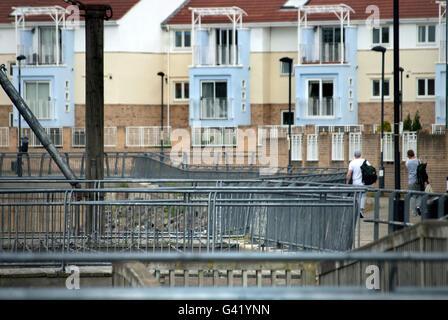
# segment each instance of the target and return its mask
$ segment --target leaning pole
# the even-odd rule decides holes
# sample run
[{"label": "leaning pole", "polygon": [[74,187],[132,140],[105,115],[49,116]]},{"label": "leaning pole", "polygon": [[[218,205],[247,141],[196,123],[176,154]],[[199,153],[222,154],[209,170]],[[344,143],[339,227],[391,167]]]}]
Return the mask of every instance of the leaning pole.
[{"label": "leaning pole", "polygon": [[[8,79],[4,72],[4,66],[2,71],[0,69],[0,84],[21,115],[28,124],[43,146],[48,152],[67,180],[78,180],[78,179],[67,164],[63,159],[40,123],[34,115],[23,99],[19,94],[12,83]],[[69,182],[73,187],[77,186],[77,182]]]}]

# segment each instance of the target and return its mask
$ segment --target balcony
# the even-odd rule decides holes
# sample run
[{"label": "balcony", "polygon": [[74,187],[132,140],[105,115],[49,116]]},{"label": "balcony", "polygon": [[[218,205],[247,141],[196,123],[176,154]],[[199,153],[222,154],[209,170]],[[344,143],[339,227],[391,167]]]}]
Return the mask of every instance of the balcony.
[{"label": "balcony", "polygon": [[207,66],[226,66],[239,65],[240,61],[240,53],[241,45],[229,45],[227,46],[194,46],[193,49],[194,61],[194,65]]},{"label": "balcony", "polygon": [[[323,43],[325,44],[313,45],[301,45],[300,48],[301,64],[334,64],[343,62],[346,63],[347,59],[346,49],[348,48],[346,44],[341,45],[341,43]],[[341,59],[344,50],[344,58],[342,62]]]},{"label": "balcony", "polygon": [[333,118],[339,116],[340,112],[340,97],[323,97],[322,99],[318,98],[308,97],[308,103],[307,107],[308,113],[307,112],[308,117],[318,117],[329,118],[329,117]]},{"label": "balcony", "polygon": [[226,98],[201,98],[200,105],[200,120],[224,120],[228,119],[228,112],[230,103],[230,99]]},{"label": "balcony", "polygon": [[63,58],[63,51],[61,48],[59,51],[59,62],[58,59],[58,54],[56,46],[40,46],[37,51],[33,46],[21,46],[20,50],[21,54],[25,56],[26,58],[23,63],[25,65],[56,65],[63,64],[64,59]]},{"label": "balcony", "polygon": [[35,117],[39,120],[51,120],[55,119],[55,107],[54,109],[55,104],[54,100],[47,101],[43,100],[34,100],[32,101],[26,101],[26,102],[28,106],[31,110]]}]

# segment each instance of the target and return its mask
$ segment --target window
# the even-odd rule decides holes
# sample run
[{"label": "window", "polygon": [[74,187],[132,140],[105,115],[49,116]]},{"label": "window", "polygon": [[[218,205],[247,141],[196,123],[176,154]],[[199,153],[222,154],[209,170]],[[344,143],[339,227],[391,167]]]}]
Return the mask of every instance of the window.
[{"label": "window", "polygon": [[291,138],[291,160],[294,161],[302,161],[302,136],[301,134],[299,135],[292,135]]},{"label": "window", "polygon": [[[284,62],[280,61],[280,75],[283,76],[289,76],[289,63]],[[294,68],[293,66],[294,62],[292,62],[291,65],[291,75],[294,75]]]},{"label": "window", "polygon": [[232,147],[237,145],[237,128],[230,127],[226,128],[227,127],[213,128],[209,127],[205,128],[198,128],[192,127],[192,145],[198,147],[209,147],[228,146],[232,146]]},{"label": "window", "polygon": [[308,116],[334,116],[333,80],[310,80],[308,84]]},{"label": "window", "polygon": [[436,41],[436,27],[433,25],[429,25],[427,26],[418,26],[418,43],[435,43]]},{"label": "window", "polygon": [[233,33],[233,29],[216,29],[215,38],[216,36],[216,50],[217,64],[220,65],[239,64],[238,41],[238,32],[235,32],[235,44],[236,48],[234,53]]},{"label": "window", "polygon": [[171,146],[170,133],[170,127],[164,127],[162,132],[161,127],[153,126],[155,127],[126,127],[126,147],[156,147],[161,146],[162,142],[164,146]]},{"label": "window", "polygon": [[[57,41],[56,36],[56,28],[52,27],[39,27],[39,59],[38,64],[56,64],[57,60],[57,47],[58,44],[59,49],[59,54],[62,58],[61,31],[62,30],[58,29],[59,35],[58,34],[59,43],[57,44],[56,41]],[[60,64],[63,59],[60,59]]]},{"label": "window", "polygon": [[361,133],[350,133],[349,136],[349,159],[350,161],[354,159],[354,152],[357,150],[362,151],[362,137]]},{"label": "window", "polygon": [[294,113],[292,110],[291,114],[289,111],[281,111],[281,125],[285,125],[288,126],[289,124],[289,117],[291,117],[291,125],[294,125]]},{"label": "window", "polygon": [[[85,128],[83,127],[73,127],[72,130],[72,147],[85,147],[86,145],[86,137]],[[116,127],[105,127],[104,130],[104,146],[107,147],[115,147],[116,145]]]},{"label": "window", "polygon": [[417,79],[417,96],[420,97],[431,97],[435,95],[435,79],[432,79],[429,78],[425,79]]},{"label": "window", "polygon": [[9,128],[7,127],[0,127],[0,147],[8,147],[9,145]]},{"label": "window", "polygon": [[[382,94],[382,90],[381,86],[382,80],[380,79],[376,79],[372,80],[372,96],[375,98],[381,98]],[[389,97],[390,93],[390,86],[389,79],[384,79],[384,95],[385,97]]]},{"label": "window", "polygon": [[386,27],[374,28],[372,30],[372,43],[375,44],[389,44],[389,28],[387,25]]},{"label": "window", "polygon": [[344,133],[336,133],[332,134],[332,160],[335,161],[344,161]]},{"label": "window", "polygon": [[191,46],[191,31],[176,31],[175,34],[175,47],[178,48],[190,48]]},{"label": "window", "polygon": [[50,83],[43,81],[25,81],[25,100],[31,110],[36,117],[40,120],[48,120],[53,118],[53,104],[50,97]]},{"label": "window", "polygon": [[403,132],[402,139],[402,161],[406,161],[407,159],[407,151],[411,149],[415,152],[415,155],[417,155],[417,133],[415,132]]},{"label": "window", "polygon": [[189,82],[176,82],[175,84],[174,82],[175,90],[175,100],[185,100],[189,99]]},{"label": "window", "polygon": [[201,84],[201,88],[200,119],[227,119],[228,115],[227,83],[226,81],[203,81]]},{"label": "window", "polygon": [[318,161],[318,135],[316,134],[311,134],[307,135],[307,161]]},{"label": "window", "polygon": [[[63,145],[63,132],[62,128],[56,127],[57,128],[51,127],[52,128],[48,127],[49,128],[44,128],[44,129],[46,133],[50,138],[53,144],[57,147],[62,147]],[[29,140],[29,146],[32,147],[43,147],[43,146],[35,134],[29,129],[31,128],[22,128],[22,137],[28,136]]]},{"label": "window", "polygon": [[[321,55],[321,62],[336,62],[341,60],[341,56],[342,52],[341,47],[341,31],[340,27],[323,27],[322,30]],[[345,36],[343,40],[345,43]]]},{"label": "window", "polygon": [[394,160],[394,133],[385,132],[384,134],[384,138],[383,143],[384,143],[383,150],[384,150],[383,155],[383,160],[389,162],[393,162]]},{"label": "window", "polygon": [[86,143],[86,141],[85,128],[73,127],[72,130],[72,147],[85,147]]}]

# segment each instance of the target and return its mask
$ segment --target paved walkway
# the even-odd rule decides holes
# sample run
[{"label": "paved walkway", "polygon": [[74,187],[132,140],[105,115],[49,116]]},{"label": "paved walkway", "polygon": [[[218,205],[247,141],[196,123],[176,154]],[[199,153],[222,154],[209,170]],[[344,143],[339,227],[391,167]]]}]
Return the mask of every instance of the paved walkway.
[{"label": "paved walkway", "polygon": [[[373,241],[374,226],[375,224],[371,222],[365,222],[364,219],[372,219],[374,218],[374,197],[367,197],[366,201],[364,217],[365,218],[360,220],[361,232],[359,236],[360,240],[358,245],[359,224],[357,224],[355,235],[355,247],[363,246]],[[389,197],[380,197],[380,220],[388,220],[389,201]],[[379,238],[385,237],[388,233],[388,224],[379,224]],[[415,216],[411,213],[409,222],[414,224],[421,221],[421,216]]]}]

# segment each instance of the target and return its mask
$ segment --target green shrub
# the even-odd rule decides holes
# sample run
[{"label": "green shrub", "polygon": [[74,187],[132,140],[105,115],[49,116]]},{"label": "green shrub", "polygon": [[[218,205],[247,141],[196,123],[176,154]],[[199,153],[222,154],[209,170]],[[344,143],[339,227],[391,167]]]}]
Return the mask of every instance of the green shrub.
[{"label": "green shrub", "polygon": [[410,117],[410,116],[409,112],[406,118],[403,122],[403,130],[406,131],[412,131],[412,121]]},{"label": "green shrub", "polygon": [[418,131],[422,129],[422,127],[420,121],[420,116],[418,111],[417,111],[414,117],[414,119],[412,125],[412,131]]}]

